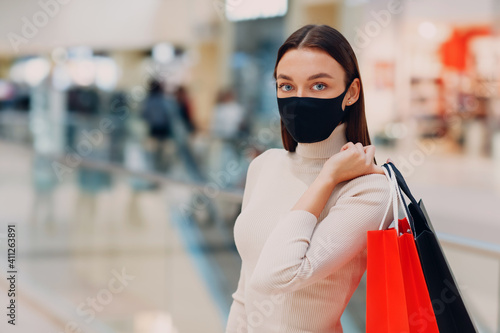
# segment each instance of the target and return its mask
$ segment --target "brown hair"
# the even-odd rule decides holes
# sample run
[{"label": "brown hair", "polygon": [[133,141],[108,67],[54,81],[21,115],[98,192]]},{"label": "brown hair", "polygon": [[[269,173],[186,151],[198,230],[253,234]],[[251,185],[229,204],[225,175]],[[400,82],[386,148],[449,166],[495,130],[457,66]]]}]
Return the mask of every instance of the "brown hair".
[{"label": "brown hair", "polygon": [[[315,48],[320,49],[326,52],[342,66],[345,72],[344,81],[346,85],[351,83],[357,77],[360,82],[360,89],[358,101],[351,105],[346,105],[346,111],[348,111],[344,119],[346,123],[346,140],[355,143],[359,142],[364,146],[371,144],[365,114],[363,89],[357,61],[356,57],[352,48],[344,36],[337,30],[327,25],[311,25],[306,25],[292,33],[279,49],[273,75],[276,80],[276,69],[280,60],[286,52],[292,49],[309,48]],[[284,125],[281,119],[281,134],[284,147],[287,151],[294,152],[297,145],[297,143],[289,133]]]}]

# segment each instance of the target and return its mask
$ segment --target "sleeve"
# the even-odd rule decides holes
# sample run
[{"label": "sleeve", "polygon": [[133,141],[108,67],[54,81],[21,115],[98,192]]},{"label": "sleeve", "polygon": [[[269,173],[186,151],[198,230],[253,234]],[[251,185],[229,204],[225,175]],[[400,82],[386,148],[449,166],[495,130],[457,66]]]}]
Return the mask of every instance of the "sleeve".
[{"label": "sleeve", "polygon": [[305,210],[291,210],[281,216],[276,226],[269,236],[265,243],[249,283],[251,287],[263,293],[275,293],[295,291],[310,285],[333,273],[366,248],[367,231],[378,229],[387,209],[389,209],[384,224],[385,228],[392,219],[392,204],[390,198],[391,194],[389,182],[385,175],[375,174],[370,174],[355,178],[346,183],[340,191],[336,203],[332,206],[324,219],[319,223],[315,215]]},{"label": "sleeve", "polygon": [[247,327],[247,319],[245,309],[244,293],[245,277],[244,270],[242,264],[240,272],[240,276],[238,284],[236,291],[232,295],[233,301],[229,311],[229,315],[226,327],[225,333],[235,333],[239,332],[246,331]]},{"label": "sleeve", "polygon": [[[244,297],[245,289],[245,277],[244,266],[242,262],[237,290],[232,295],[233,301],[230,310],[225,332],[230,333],[242,332],[247,330],[247,319],[245,309],[245,301]],[[248,167],[245,186],[242,203],[242,211],[246,208],[252,193],[255,184],[262,168],[263,158],[266,151],[253,159]]]}]

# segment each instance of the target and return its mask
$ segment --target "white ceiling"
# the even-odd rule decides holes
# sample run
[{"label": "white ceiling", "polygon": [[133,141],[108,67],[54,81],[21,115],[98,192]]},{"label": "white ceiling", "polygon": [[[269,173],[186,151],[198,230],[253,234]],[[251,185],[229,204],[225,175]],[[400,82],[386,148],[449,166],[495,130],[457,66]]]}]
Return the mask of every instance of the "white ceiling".
[{"label": "white ceiling", "polygon": [[[98,49],[117,49],[144,48],[161,41],[168,41],[183,45],[188,44],[192,41],[194,33],[200,30],[200,24],[218,19],[217,9],[211,0],[76,0],[0,0],[0,54],[16,55],[51,51],[54,47],[61,46],[86,45]],[[23,23],[23,19],[34,22],[34,16],[39,18],[41,23],[33,37],[25,39],[26,43],[20,43],[16,51],[9,39],[9,35],[16,34],[21,37],[30,37],[22,32],[22,28],[27,25]],[[44,15],[48,18],[46,25],[42,26],[44,17],[43,9],[39,3],[58,3],[59,10],[51,17]],[[60,5],[58,1],[68,2]]]},{"label": "white ceiling", "polygon": [[[49,52],[57,46],[87,45],[97,49],[129,49],[146,48],[160,41],[168,41],[182,45],[190,44],[194,39],[210,35],[209,23],[223,19],[221,12],[224,0],[0,0],[0,55],[16,55],[45,52]],[[491,20],[494,0],[400,0],[405,8],[403,16],[407,19],[425,19],[441,21],[474,22]],[[39,3],[58,3],[59,10],[53,17],[49,17],[45,26],[39,27],[33,38],[25,38],[26,43],[20,43],[17,52],[9,40],[9,35],[16,34],[23,37],[22,29],[25,25],[23,17],[33,24],[33,16],[44,11]],[[371,9],[385,9],[392,0],[362,0]],[[320,0],[325,1],[338,2],[338,0]],[[364,13],[371,19],[370,13]],[[59,4],[59,1],[68,4]]]},{"label": "white ceiling", "polygon": [[411,18],[422,19],[461,24],[492,23],[494,4],[495,0],[401,0],[405,9],[405,16]]}]

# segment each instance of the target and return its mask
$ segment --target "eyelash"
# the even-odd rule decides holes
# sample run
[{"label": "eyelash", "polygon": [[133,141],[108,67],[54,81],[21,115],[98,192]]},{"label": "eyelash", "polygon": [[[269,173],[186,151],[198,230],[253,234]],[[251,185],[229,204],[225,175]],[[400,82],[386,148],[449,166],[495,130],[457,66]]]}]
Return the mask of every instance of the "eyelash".
[{"label": "eyelash", "polygon": [[[313,84],[313,87],[317,85],[323,85],[324,87],[324,88],[320,90],[312,89],[318,91],[322,91],[326,89],[328,86],[327,84],[320,82],[318,82]],[[280,90],[283,86],[287,85],[289,85],[292,86],[290,84],[286,83],[281,83],[278,87]],[[284,91],[287,92],[289,91]]]}]

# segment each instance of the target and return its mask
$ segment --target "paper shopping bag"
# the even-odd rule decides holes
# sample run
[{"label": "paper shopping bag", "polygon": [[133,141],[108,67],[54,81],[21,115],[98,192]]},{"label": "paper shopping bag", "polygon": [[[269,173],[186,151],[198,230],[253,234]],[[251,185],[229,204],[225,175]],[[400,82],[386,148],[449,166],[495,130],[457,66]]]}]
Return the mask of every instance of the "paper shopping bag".
[{"label": "paper shopping bag", "polygon": [[407,312],[405,292],[398,242],[398,237],[396,229],[392,228],[384,230],[371,230],[367,232],[367,282],[366,299],[367,303],[366,314],[366,333],[410,332]]},{"label": "paper shopping bag", "polygon": [[428,291],[425,279],[416,247],[412,231],[406,217],[401,219],[399,229],[402,234],[398,240],[405,292],[408,320],[411,333],[439,333],[439,332],[430,297]]}]

